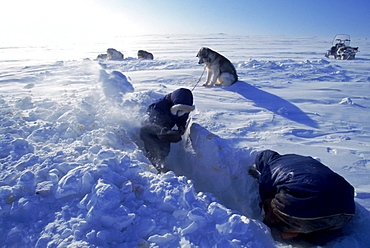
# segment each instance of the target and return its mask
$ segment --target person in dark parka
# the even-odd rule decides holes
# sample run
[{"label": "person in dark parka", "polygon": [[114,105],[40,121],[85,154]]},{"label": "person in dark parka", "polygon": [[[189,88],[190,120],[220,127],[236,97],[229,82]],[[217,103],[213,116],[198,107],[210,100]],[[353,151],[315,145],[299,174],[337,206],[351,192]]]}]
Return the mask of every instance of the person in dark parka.
[{"label": "person in dark parka", "polygon": [[342,177],[323,164],[311,157],[292,154],[281,155],[275,151],[269,150],[265,150],[257,155],[255,163],[255,168],[259,173],[259,192],[261,200],[260,205],[264,212],[264,222],[269,226],[279,231],[282,239],[292,238],[297,236],[311,243],[322,245],[331,240],[350,220],[354,215],[355,211],[354,194],[354,188]]},{"label": "person in dark parka", "polygon": [[[158,100],[149,106],[147,110],[148,117],[143,124],[140,131],[140,137],[144,144],[145,155],[159,171],[163,170],[163,161],[170,151],[170,143],[180,141],[178,140],[164,140],[160,134],[178,134],[180,140],[185,131],[185,127],[189,116],[189,113],[195,109],[193,105],[193,97],[192,92],[188,89],[180,88]],[[172,130],[177,125],[177,131]]]}]

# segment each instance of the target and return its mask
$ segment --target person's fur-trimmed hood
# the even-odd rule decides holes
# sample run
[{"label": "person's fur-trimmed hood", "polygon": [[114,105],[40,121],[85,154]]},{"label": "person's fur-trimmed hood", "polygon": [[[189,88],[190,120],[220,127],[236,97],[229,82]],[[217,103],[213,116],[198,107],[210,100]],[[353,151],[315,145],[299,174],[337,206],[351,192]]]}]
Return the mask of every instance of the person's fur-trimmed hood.
[{"label": "person's fur-trimmed hood", "polygon": [[195,106],[193,106],[182,104],[177,104],[171,107],[171,114],[174,115],[181,116],[185,114],[185,113],[189,113],[194,110],[195,110]]}]

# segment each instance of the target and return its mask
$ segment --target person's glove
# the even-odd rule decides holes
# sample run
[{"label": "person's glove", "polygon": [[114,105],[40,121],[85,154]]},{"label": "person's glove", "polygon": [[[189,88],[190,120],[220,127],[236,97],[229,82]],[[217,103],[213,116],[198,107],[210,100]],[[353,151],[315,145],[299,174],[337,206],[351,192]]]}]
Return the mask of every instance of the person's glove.
[{"label": "person's glove", "polygon": [[166,127],[163,127],[160,132],[160,134],[165,134],[170,130]]},{"label": "person's glove", "polygon": [[182,140],[181,136],[178,130],[170,130],[166,132],[162,132],[158,134],[157,133],[157,137],[163,142],[168,143],[176,143]]},{"label": "person's glove", "polygon": [[248,170],[249,175],[250,175],[254,178],[258,180],[259,180],[260,176],[260,172],[256,169],[256,165],[253,165],[249,167]]},{"label": "person's glove", "polygon": [[178,128],[178,131],[181,136],[182,135],[185,133],[185,127],[181,126]]}]

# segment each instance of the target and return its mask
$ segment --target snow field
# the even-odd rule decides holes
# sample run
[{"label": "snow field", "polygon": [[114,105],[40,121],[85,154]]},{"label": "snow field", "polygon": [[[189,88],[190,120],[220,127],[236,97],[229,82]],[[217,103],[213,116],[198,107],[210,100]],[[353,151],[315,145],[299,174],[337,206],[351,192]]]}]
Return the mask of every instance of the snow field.
[{"label": "snow field", "polygon": [[[370,209],[368,171],[369,155],[369,83],[370,79],[369,68],[370,55],[366,52],[355,61],[322,60],[324,52],[330,45],[324,44],[317,38],[306,47],[308,39],[280,37],[274,42],[262,36],[259,40],[216,35],[212,37],[169,38],[147,37],[137,44],[133,41],[127,41],[128,52],[135,55],[135,46],[147,45],[146,49],[154,54],[155,61],[141,61],[129,56],[123,61],[63,60],[34,61],[19,58],[19,64],[13,61],[7,62],[0,68],[1,98],[0,147],[0,214],[1,246],[10,247],[196,247],[290,247],[273,239],[268,228],[260,222],[261,218],[258,207],[257,184],[247,173],[248,166],[252,165],[256,152],[265,149],[274,149],[282,153],[292,152],[316,157],[350,181],[356,187],[357,215],[344,230],[345,235],[325,247],[366,247]],[[203,68],[196,64],[196,52],[202,46],[208,46],[228,56],[234,63],[241,81],[228,88],[211,88],[197,87],[194,91],[196,111],[192,115],[182,142],[173,144],[165,165],[174,171],[159,176],[139,148],[138,132],[146,107],[154,100],[180,87],[194,88]],[[89,47],[88,53],[92,59],[108,47]],[[370,46],[366,40],[361,40],[360,48]]]}]

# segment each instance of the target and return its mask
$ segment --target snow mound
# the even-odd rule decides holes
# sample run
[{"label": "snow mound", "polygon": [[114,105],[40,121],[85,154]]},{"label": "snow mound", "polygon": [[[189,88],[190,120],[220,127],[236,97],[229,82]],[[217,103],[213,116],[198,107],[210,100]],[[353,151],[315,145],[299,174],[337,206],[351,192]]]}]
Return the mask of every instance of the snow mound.
[{"label": "snow mound", "polygon": [[[249,244],[255,247],[273,247],[273,241],[266,226],[257,220],[250,219],[226,208],[212,194],[197,192],[192,181],[182,176],[177,176],[172,172],[158,175],[132,139],[135,135],[135,129],[132,120],[122,121],[118,118],[107,117],[107,112],[118,113],[123,110],[125,116],[132,118],[138,114],[132,112],[136,105],[142,105],[135,110],[146,108],[148,94],[135,93],[132,85],[124,74],[117,71],[100,70],[100,75],[95,82],[94,91],[75,99],[75,94],[68,95],[61,101],[47,98],[39,99],[29,96],[16,100],[4,99],[1,106],[2,116],[1,136],[0,213],[1,246],[23,247],[28,246],[40,247],[95,246],[133,247],[144,246],[176,247],[183,246],[215,246],[232,247]],[[192,137],[198,133],[205,133],[212,143],[212,135],[194,123],[187,135]],[[196,151],[205,155],[210,152],[216,152],[209,146],[203,151]],[[222,191],[230,187],[231,179],[224,185]]]}]

